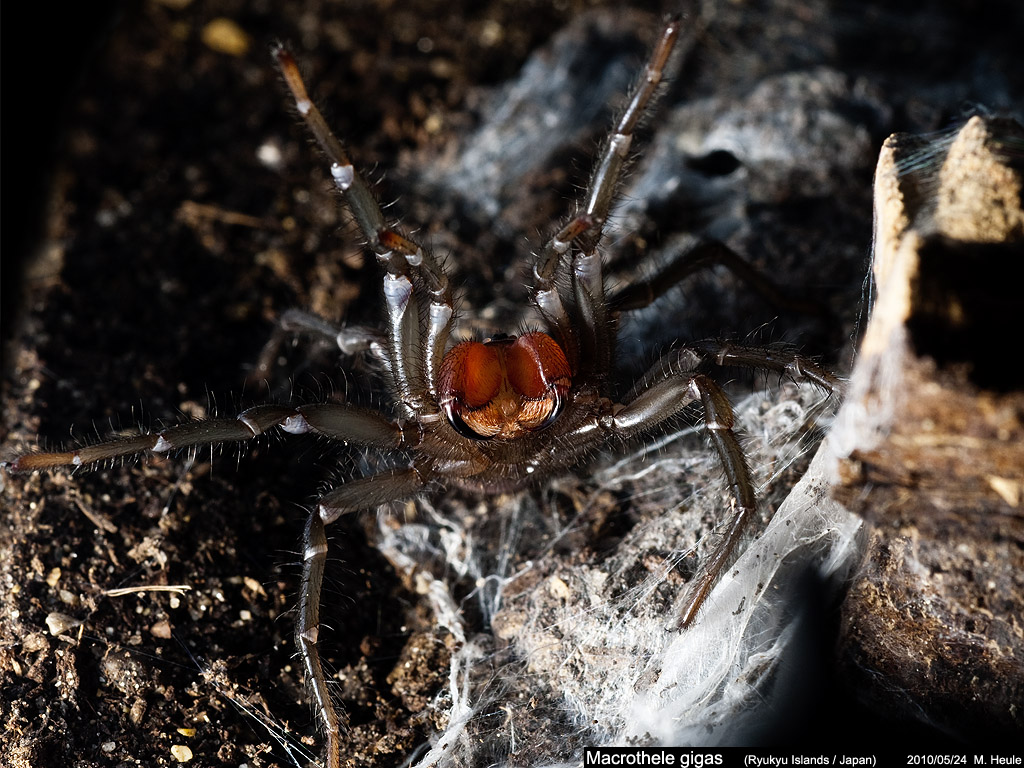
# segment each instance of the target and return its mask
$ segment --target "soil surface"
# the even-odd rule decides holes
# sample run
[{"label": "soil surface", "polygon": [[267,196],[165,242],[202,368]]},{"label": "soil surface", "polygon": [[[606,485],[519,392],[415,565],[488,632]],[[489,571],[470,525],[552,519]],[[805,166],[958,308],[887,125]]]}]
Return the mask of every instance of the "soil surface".
[{"label": "soil surface", "polygon": [[[302,338],[283,345],[264,381],[249,376],[283,311],[299,306],[335,321],[377,324],[380,275],[342,211],[321,158],[291,111],[267,50],[276,39],[289,42],[326,117],[410,231],[450,257],[464,315],[477,317],[485,334],[518,322],[531,250],[569,213],[610,115],[607,95],[553,102],[584,121],[569,128],[534,124],[525,147],[544,147],[542,167],[507,168],[493,188],[473,175],[503,172],[486,152],[475,166],[458,164],[529,61],[570,64],[568,83],[600,82],[613,94],[628,86],[671,3],[373,2],[165,2],[130,4],[112,15],[71,87],[45,212],[45,234],[18,253],[5,249],[2,460],[33,448],[87,442],[117,430],[232,412],[254,402],[318,400],[387,404],[388,394],[370,360],[340,360],[331,346]],[[291,637],[305,511],[326,488],[361,473],[362,457],[311,440],[270,438],[246,446],[80,471],[0,476],[0,755],[11,766],[302,765],[319,758],[321,747]],[[694,22],[661,109],[716,96],[719,81],[747,96],[769,75],[831,66],[843,84],[847,124],[863,142],[838,171],[822,162],[780,187],[751,174],[749,199],[684,201],[667,194],[636,212],[634,235],[617,234],[609,261],[621,277],[673,232],[729,221],[721,236],[781,283],[820,305],[816,315],[770,306],[725,274],[701,280],[669,319],[654,317],[632,334],[650,345],[624,351],[630,380],[670,340],[751,333],[798,343],[840,370],[847,366],[860,315],[871,235],[870,186],[875,151],[889,132],[942,130],[968,101],[998,110],[1020,105],[1024,75],[1005,16],[1019,13],[1013,4],[889,3],[856,7],[781,2],[686,8]],[[333,524],[324,621],[333,628],[323,650],[349,718],[346,765],[398,766],[441,727],[429,702],[444,688],[453,639],[433,623],[413,578],[401,577],[373,545],[378,522],[368,515]],[[688,167],[712,180],[730,177],[738,160],[725,150],[691,153]],[[643,137],[652,146],[659,135],[656,116]],[[482,713],[480,734],[502,714]],[[395,514],[419,515],[413,503]]]}]

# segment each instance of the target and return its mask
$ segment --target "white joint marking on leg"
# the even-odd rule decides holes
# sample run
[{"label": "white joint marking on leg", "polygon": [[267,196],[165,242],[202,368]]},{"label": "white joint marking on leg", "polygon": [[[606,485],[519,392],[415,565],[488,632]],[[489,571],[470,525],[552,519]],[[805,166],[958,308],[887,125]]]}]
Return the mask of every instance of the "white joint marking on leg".
[{"label": "white joint marking on leg", "polygon": [[[343,329],[335,336],[335,341],[340,351],[344,354],[349,355],[354,354],[364,348],[364,338],[351,338],[348,334],[348,329]],[[369,346],[372,350],[373,346],[373,342],[369,342]]]},{"label": "white joint marking on leg", "polygon": [[318,513],[324,525],[328,525],[338,518],[342,514],[343,510],[334,508],[329,508],[322,504],[318,506]]},{"label": "white joint marking on leg", "polygon": [[614,152],[620,156],[624,156],[628,153],[631,143],[631,136],[624,134],[615,134],[611,140],[611,147]]},{"label": "white joint marking on leg", "polygon": [[560,254],[564,254],[568,250],[570,246],[570,241],[565,241],[555,238],[552,242],[552,247],[556,252]]},{"label": "white joint marking on leg", "polygon": [[165,439],[161,434],[151,450],[158,453],[168,452],[172,447],[171,443]]},{"label": "white joint marking on leg", "polygon": [[304,560],[307,561],[319,556],[323,556],[327,554],[328,548],[326,544],[316,544],[306,547],[304,554]]},{"label": "white joint marking on leg", "polygon": [[71,463],[75,466],[82,466],[83,462],[80,456],[76,452],[72,459]]},{"label": "white joint marking on leg", "polygon": [[575,274],[580,282],[584,285],[592,288],[597,282],[601,275],[600,264],[600,259],[594,254],[582,255],[575,259],[573,268]]},{"label": "white joint marking on leg", "polygon": [[345,192],[351,187],[354,181],[355,173],[352,164],[342,165],[333,162],[331,168],[331,173],[335,183],[340,191]]},{"label": "white joint marking on leg", "polygon": [[557,317],[561,314],[563,310],[561,302],[556,290],[550,290],[538,291],[535,298],[538,306],[543,314],[548,318]]},{"label": "white joint marking on leg", "polygon": [[291,434],[303,434],[311,432],[312,428],[301,414],[295,414],[284,419],[280,425],[282,430]]},{"label": "white joint marking on leg", "polygon": [[443,303],[431,302],[429,309],[430,324],[434,328],[442,328],[449,322],[453,314],[453,310],[451,306]]},{"label": "white joint marking on leg", "polygon": [[317,626],[301,632],[301,637],[310,644],[315,645],[318,643],[319,630]]},{"label": "white joint marking on leg", "polygon": [[423,248],[418,246],[414,254],[410,254],[406,256],[407,261],[411,266],[418,267],[423,263],[424,253]]},{"label": "white joint marking on leg", "polygon": [[308,99],[302,98],[304,99],[296,99],[296,106],[299,112],[302,116],[306,116],[312,108],[312,102]]},{"label": "white joint marking on leg", "polygon": [[384,292],[387,303],[391,306],[402,308],[407,304],[412,293],[413,287],[411,281],[406,277],[402,275],[393,275],[389,273],[385,275],[384,284]]}]

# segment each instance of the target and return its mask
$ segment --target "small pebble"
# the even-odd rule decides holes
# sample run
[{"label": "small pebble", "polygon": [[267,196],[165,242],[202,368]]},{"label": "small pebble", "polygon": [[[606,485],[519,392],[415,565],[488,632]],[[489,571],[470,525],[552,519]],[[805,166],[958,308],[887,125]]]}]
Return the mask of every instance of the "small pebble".
[{"label": "small pebble", "polygon": [[171,748],[171,753],[175,760],[180,763],[188,762],[193,756],[191,749],[187,746],[183,745],[173,745]]}]

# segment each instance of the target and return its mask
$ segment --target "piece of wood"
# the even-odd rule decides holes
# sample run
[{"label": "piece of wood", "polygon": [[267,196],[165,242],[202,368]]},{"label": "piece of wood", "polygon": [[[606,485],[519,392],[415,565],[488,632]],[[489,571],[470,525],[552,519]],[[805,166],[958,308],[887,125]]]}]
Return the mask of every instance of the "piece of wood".
[{"label": "piece of wood", "polygon": [[846,670],[861,693],[898,718],[919,720],[966,737],[980,727],[988,733],[1011,732],[1024,726],[1024,456],[1024,376],[1021,364],[1021,287],[1024,276],[1024,213],[1021,206],[1024,129],[1015,122],[974,117],[950,140],[893,135],[884,144],[876,171],[874,274],[878,294],[842,416],[847,457],[840,462],[836,499],[868,521],[865,557],[844,605],[841,642]]}]

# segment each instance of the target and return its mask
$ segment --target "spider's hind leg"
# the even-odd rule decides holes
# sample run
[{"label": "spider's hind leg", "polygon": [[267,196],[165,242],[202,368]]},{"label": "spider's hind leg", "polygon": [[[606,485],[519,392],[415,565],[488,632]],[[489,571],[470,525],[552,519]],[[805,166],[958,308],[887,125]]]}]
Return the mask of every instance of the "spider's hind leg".
[{"label": "spider's hind leg", "polygon": [[322,497],[316,509],[310,511],[303,537],[303,567],[295,625],[295,640],[306,674],[306,682],[316,702],[316,712],[326,735],[326,768],[337,768],[340,764],[340,740],[346,717],[334,706],[319,653],[320,613],[323,581],[328,549],[325,526],[342,515],[411,497],[423,489],[424,483],[418,470],[411,468],[372,475],[344,484]]},{"label": "spider's hind leg", "polygon": [[634,387],[635,397],[617,408],[611,417],[609,427],[622,437],[631,437],[649,431],[680,413],[692,403],[699,400],[703,408],[705,428],[722,464],[733,499],[734,513],[725,534],[688,586],[679,621],[680,627],[688,626],[692,622],[756,513],[757,501],[753,482],[745,456],[734,431],[735,418],[733,408],[724,390],[708,376],[697,371],[695,366],[688,366],[684,369],[667,367],[659,370],[657,378],[646,385]]},{"label": "spider's hind leg", "polygon": [[735,418],[733,408],[725,392],[706,372],[713,366],[738,366],[773,372],[800,382],[813,384],[831,393],[842,388],[839,378],[809,359],[789,350],[764,347],[748,347],[723,341],[707,341],[684,346],[665,356],[635,385],[623,404],[614,406],[608,415],[601,417],[601,427],[623,438],[635,437],[655,429],[680,413],[692,403],[699,400],[703,408],[706,429],[724,470],[733,500],[733,515],[723,536],[688,585],[680,613],[679,626],[685,627],[692,623],[746,531],[757,510],[757,500],[753,482],[744,453],[734,431]]},{"label": "spider's hind leg", "polygon": [[809,383],[831,394],[843,394],[844,382],[835,374],[812,359],[784,346],[759,346],[738,344],[719,339],[689,343],[678,351],[676,355],[696,355],[704,361],[719,366],[732,366],[773,373],[799,383]]},{"label": "spider's hind leg", "polygon": [[691,275],[719,265],[726,267],[734,276],[753,289],[772,306],[809,315],[822,315],[825,309],[817,302],[792,296],[722,241],[708,239],[700,239],[677,252],[651,275],[642,280],[633,281],[610,293],[607,303],[613,312],[622,312],[640,309],[647,307]]}]

